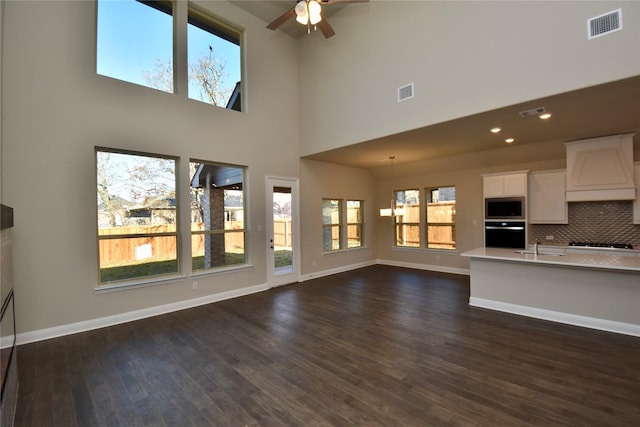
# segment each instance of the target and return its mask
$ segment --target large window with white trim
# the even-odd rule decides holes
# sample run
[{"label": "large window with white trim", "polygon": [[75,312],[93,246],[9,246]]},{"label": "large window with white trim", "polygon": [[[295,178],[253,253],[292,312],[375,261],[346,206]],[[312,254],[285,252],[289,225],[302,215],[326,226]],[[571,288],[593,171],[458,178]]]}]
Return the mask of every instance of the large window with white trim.
[{"label": "large window with white trim", "polygon": [[420,233],[420,193],[418,189],[409,189],[405,190],[398,190],[394,191],[394,197],[396,209],[400,214],[394,216],[394,222],[395,246],[402,247],[415,247],[419,248],[421,246]]},{"label": "large window with white trim", "polygon": [[190,165],[191,185],[191,237],[192,267],[194,271],[207,270],[246,263],[246,240],[245,177],[246,167],[205,161],[191,160]]},{"label": "large window with white trim", "polygon": [[178,230],[177,177],[176,173],[177,159],[173,157],[103,148],[96,148],[97,206],[97,221],[99,284],[104,285],[113,282],[133,281],[156,276],[176,274],[180,271],[180,255],[178,239]]},{"label": "large window with white trim", "polygon": [[342,220],[342,211],[343,201],[339,199],[323,199],[322,204],[322,225],[323,251],[325,252],[336,251],[342,249],[342,235],[341,230],[343,221]]},{"label": "large window with white trim", "polygon": [[364,219],[363,215],[364,201],[360,200],[346,200],[347,208],[347,248],[349,249],[363,247],[364,245]]},{"label": "large window with white trim", "polygon": [[425,191],[427,197],[426,204],[426,210],[427,248],[432,249],[443,249],[452,250],[456,249],[456,234],[455,230],[456,220],[456,194],[454,185],[446,187],[430,188]]},{"label": "large window with white trim", "polygon": [[322,199],[322,243],[324,252],[329,252],[361,248],[364,247],[364,201],[360,200],[328,199]]}]

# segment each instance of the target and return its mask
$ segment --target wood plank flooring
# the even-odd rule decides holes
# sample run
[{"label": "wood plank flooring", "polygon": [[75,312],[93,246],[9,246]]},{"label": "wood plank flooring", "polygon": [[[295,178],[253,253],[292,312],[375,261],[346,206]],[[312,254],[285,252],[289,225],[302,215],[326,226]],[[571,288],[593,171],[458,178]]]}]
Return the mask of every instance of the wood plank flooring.
[{"label": "wood plank flooring", "polygon": [[18,347],[20,384],[16,426],[346,426],[550,425],[623,426],[640,425],[640,339],[468,307],[469,277],[382,266],[373,266],[243,297],[94,331],[26,345]]}]

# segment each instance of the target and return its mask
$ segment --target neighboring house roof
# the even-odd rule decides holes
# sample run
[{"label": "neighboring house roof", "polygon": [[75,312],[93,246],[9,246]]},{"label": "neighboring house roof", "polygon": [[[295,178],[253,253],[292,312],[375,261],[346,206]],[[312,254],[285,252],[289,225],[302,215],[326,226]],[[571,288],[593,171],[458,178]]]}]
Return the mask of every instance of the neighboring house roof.
[{"label": "neighboring house roof", "polygon": [[233,109],[231,110],[241,111],[241,81],[237,82],[233,91],[226,106],[227,109]]},{"label": "neighboring house roof", "polygon": [[144,205],[139,205],[128,207],[127,210],[131,212],[135,211],[154,210],[159,210],[176,209],[176,202],[175,198],[159,198],[150,200]]},{"label": "neighboring house roof", "polygon": [[221,165],[200,164],[194,174],[191,181],[191,187],[196,188],[202,188],[206,186],[207,177],[209,175],[210,185],[217,187],[227,187],[236,186],[243,183],[243,171],[241,168]]}]

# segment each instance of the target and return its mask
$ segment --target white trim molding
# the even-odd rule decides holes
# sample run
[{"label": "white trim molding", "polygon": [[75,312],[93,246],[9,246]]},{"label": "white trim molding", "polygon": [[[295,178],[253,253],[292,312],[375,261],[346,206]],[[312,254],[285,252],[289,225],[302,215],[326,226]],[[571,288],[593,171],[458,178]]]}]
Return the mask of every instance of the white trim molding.
[{"label": "white trim molding", "polygon": [[470,297],[469,304],[471,306],[489,309],[519,315],[577,326],[640,337],[640,325],[633,324],[585,316],[525,306],[474,297]]},{"label": "white trim molding", "polygon": [[203,305],[265,291],[271,288],[266,283],[233,290],[227,291],[200,297],[181,301],[109,316],[73,323],[17,334],[16,339],[17,345],[20,345],[101,328],[155,316]]}]

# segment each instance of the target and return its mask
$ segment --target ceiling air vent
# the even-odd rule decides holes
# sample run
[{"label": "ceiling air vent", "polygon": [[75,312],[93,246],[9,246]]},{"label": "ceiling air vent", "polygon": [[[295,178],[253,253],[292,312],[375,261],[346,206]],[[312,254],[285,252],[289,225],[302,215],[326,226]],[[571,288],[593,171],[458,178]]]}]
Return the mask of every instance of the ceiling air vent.
[{"label": "ceiling air vent", "polygon": [[618,31],[622,29],[622,21],[621,8],[589,19],[587,22],[588,26],[588,39],[592,39],[598,37],[614,32]]},{"label": "ceiling air vent", "polygon": [[537,116],[545,112],[545,108],[543,107],[540,107],[532,109],[518,112],[520,113],[518,114],[523,118],[534,116]]},{"label": "ceiling air vent", "polygon": [[401,102],[414,97],[414,83],[411,83],[406,85],[399,88],[398,89],[398,102]]}]

